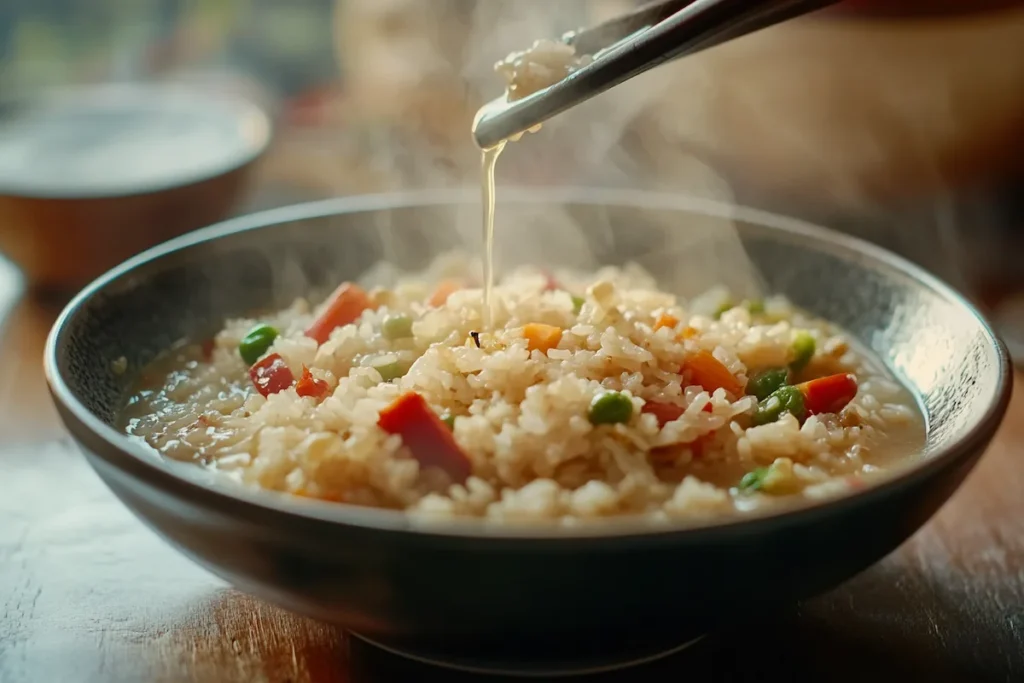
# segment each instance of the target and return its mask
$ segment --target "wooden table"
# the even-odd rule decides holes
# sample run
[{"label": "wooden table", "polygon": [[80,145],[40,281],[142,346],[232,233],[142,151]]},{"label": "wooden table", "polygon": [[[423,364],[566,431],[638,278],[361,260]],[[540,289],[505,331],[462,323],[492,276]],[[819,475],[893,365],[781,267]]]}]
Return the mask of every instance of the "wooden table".
[{"label": "wooden table", "polygon": [[[55,309],[20,297],[0,261],[0,317],[6,316],[0,353],[0,679],[4,683],[272,682],[320,683],[475,679],[468,676],[430,671],[349,641],[340,630],[295,616],[236,592],[174,552],[127,512],[94,475],[59,424],[48,398],[40,368],[41,349]],[[1017,394],[998,439],[964,487],[929,525],[885,561],[838,589],[782,615],[709,638],[693,650],[653,665],[597,680],[677,680],[704,681],[759,681],[771,674],[775,680],[816,681],[1006,681],[1024,681],[1024,461],[1020,460],[1024,437],[1024,396]]]}]

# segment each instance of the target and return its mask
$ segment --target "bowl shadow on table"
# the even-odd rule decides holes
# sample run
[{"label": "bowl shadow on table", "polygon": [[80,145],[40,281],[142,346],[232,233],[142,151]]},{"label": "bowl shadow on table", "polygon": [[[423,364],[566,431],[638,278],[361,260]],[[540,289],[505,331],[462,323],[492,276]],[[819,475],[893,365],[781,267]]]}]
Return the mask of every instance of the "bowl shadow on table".
[{"label": "bowl shadow on table", "polygon": [[[773,680],[856,682],[926,680],[938,683],[976,683],[1006,680],[1004,667],[1014,645],[977,637],[977,625],[957,595],[889,559],[832,592],[776,615],[747,615],[736,627],[711,635],[684,652],[650,664],[599,675],[565,679],[607,683],[677,679],[684,673],[687,681],[715,683]],[[233,590],[220,591],[204,605],[196,605],[178,627],[181,637],[191,642],[197,637],[195,613],[209,614],[217,624],[217,633],[237,651],[257,653],[261,661],[252,665],[269,675],[278,670],[304,670],[305,676],[287,680],[315,683],[381,683],[410,680],[442,680],[454,683],[516,679],[459,672],[420,664],[388,653],[343,634],[342,629],[290,614]],[[251,642],[261,630],[263,643]],[[258,624],[269,623],[269,632]]]},{"label": "bowl shadow on table", "polygon": [[[648,665],[586,677],[579,680],[607,683],[623,683],[637,681],[685,680],[704,683],[761,681],[772,680],[851,682],[861,683],[869,678],[885,681],[924,680],[953,683],[998,680],[982,677],[941,658],[935,659],[925,648],[906,643],[885,627],[859,622],[853,617],[840,630],[832,624],[798,618],[797,610],[770,619],[754,620],[734,629],[713,635],[687,651]],[[399,680],[417,680],[428,677],[453,683],[492,680],[496,678],[472,674],[434,670],[374,649],[354,640],[349,653],[352,683],[381,683]]]},{"label": "bowl shadow on table", "polygon": [[[645,666],[575,679],[605,683],[682,680],[704,683],[740,683],[771,680],[848,682],[929,680],[935,682],[961,683],[1002,680],[959,663],[924,641],[935,636],[926,630],[919,640],[908,639],[899,624],[914,607],[914,600],[898,596],[897,588],[871,597],[887,607],[868,621],[849,607],[840,606],[846,591],[768,618],[753,618],[742,625],[710,636],[690,649]],[[454,683],[519,679],[493,677],[431,669],[352,640],[349,653],[351,683],[379,683],[408,680],[434,680]],[[817,614],[823,601],[830,616],[826,622]]]}]

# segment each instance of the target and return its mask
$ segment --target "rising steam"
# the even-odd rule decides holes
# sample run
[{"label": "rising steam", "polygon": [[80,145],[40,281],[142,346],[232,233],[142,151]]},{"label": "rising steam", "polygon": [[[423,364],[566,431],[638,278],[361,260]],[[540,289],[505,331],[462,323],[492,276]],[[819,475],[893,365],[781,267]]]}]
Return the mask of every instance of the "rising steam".
[{"label": "rising steam", "polygon": [[[1006,16],[944,23],[895,24],[803,18],[660,68],[551,120],[541,132],[509,146],[498,165],[498,262],[556,256],[567,261],[594,251],[592,244],[610,239],[607,225],[580,225],[567,211],[547,210],[531,216],[502,210],[502,189],[513,185],[635,187],[757,205],[781,212],[800,210],[809,218],[830,221],[841,211],[879,222],[902,197],[935,196],[964,180],[956,173],[970,173],[976,161],[956,155],[971,131],[992,130],[995,137],[1015,123],[1010,114],[1024,109],[1024,11]],[[476,107],[500,93],[502,81],[492,70],[495,61],[541,37],[552,37],[626,8],[628,0],[435,0],[346,0],[338,17],[340,51],[348,89],[373,120],[391,125],[394,132],[376,139],[372,168],[396,187],[478,186],[479,157],[468,132]],[[701,222],[666,215],[646,217],[665,221],[669,243],[658,248],[713,281],[749,269],[734,232],[718,220],[700,230]],[[936,204],[933,224],[918,225],[916,233],[895,224],[878,237],[911,250],[927,244],[933,252],[940,232],[948,242],[951,213],[945,204]],[[474,205],[461,215],[457,226],[467,246],[479,245],[479,210]],[[542,245],[518,239],[522,220],[541,221],[547,228]]]},{"label": "rising steam", "polygon": [[[672,165],[672,175],[655,184],[644,170],[649,144],[658,145],[657,135],[635,136],[636,129],[664,95],[665,75],[653,71],[552,120],[540,131],[508,146],[497,167],[498,196],[496,260],[498,271],[523,263],[593,268],[625,251],[650,257],[666,285],[693,296],[711,284],[725,280],[740,292],[754,292],[757,282],[732,225],[724,219],[681,218],[678,214],[653,212],[638,216],[588,212],[585,225],[571,208],[548,205],[512,208],[505,204],[511,186],[603,186],[669,190],[728,202],[734,198],[718,173],[689,150],[681,148]],[[376,67],[376,81],[366,92],[375,93],[422,134],[417,142],[393,138],[391,158],[407,160],[413,155],[418,168],[433,168],[432,185],[479,186],[479,154],[470,137],[470,123],[477,107],[502,92],[502,80],[494,71],[494,62],[542,37],[555,37],[624,7],[626,3],[546,2],[539,1],[454,3],[408,3],[392,1],[391,11],[401,13],[409,34],[402,40],[393,35],[368,51],[375,55],[387,50],[387,61],[374,65],[371,58],[349,65],[349,70]],[[478,254],[481,242],[480,206],[473,204],[458,213],[455,228],[469,251]],[[456,99],[453,93],[462,90],[456,101],[424,109],[424,83],[448,84],[432,94],[439,100]],[[623,230],[623,221],[637,221],[636,245],[616,246],[630,233]],[[425,141],[451,139],[452,145],[429,148]],[[647,253],[632,247],[649,243]],[[655,233],[638,224],[663,228]],[[459,35],[460,44],[443,41]],[[461,139],[451,138],[453,128]]]}]

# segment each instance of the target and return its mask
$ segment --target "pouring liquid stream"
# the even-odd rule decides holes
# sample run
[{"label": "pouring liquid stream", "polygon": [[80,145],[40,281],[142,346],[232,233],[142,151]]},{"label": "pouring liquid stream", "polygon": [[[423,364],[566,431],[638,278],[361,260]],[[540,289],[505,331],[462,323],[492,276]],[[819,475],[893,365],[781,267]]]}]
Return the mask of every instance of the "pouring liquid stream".
[{"label": "pouring liquid stream", "polygon": [[[548,43],[536,42],[533,47],[523,52],[511,54],[495,66],[495,71],[506,71],[507,86],[504,98],[485,105],[477,112],[471,131],[476,140],[479,126],[490,110],[549,86],[572,71],[581,61],[575,55],[574,49],[565,45],[555,46],[549,41]],[[494,242],[495,194],[495,167],[498,159],[508,142],[518,141],[527,132],[534,133],[540,130],[542,124],[538,124],[525,131],[515,134],[481,150],[481,179],[483,214],[483,271],[484,287],[482,324],[486,332],[493,332],[494,264],[493,260]],[[529,68],[531,62],[551,66],[551,49],[555,50],[555,58],[564,62],[561,73],[556,69],[546,69],[552,74],[556,74],[550,82],[544,81],[540,82],[530,81],[529,76],[537,70]]]},{"label": "pouring liquid stream", "polygon": [[484,287],[483,326],[485,331],[491,331],[493,324],[493,307],[494,267],[493,260],[495,203],[495,168],[497,160],[508,141],[502,141],[496,145],[482,151],[481,168],[483,219],[483,245],[484,249],[483,270]]}]

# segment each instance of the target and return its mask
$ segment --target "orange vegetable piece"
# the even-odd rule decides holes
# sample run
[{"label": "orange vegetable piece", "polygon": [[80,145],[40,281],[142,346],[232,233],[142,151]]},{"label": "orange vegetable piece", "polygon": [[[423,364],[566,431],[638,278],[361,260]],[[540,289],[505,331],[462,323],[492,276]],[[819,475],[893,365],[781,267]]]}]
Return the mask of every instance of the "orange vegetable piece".
[{"label": "orange vegetable piece", "polygon": [[524,325],[523,332],[524,336],[527,340],[529,350],[538,350],[545,353],[552,348],[557,347],[560,342],[563,332],[560,328],[550,325],[539,323],[529,323]]},{"label": "orange vegetable piece", "polygon": [[853,374],[841,373],[808,381],[800,384],[796,388],[804,395],[804,404],[808,415],[832,413],[838,413],[850,403],[856,395],[858,390],[857,380]]},{"label": "orange vegetable piece", "polygon": [[463,483],[472,473],[472,464],[455,439],[451,431],[442,420],[429,406],[421,395],[415,392],[408,392],[398,397],[394,402],[379,413],[378,427],[391,434],[398,434],[415,459],[424,467],[436,467],[446,472],[455,482]]},{"label": "orange vegetable piece", "polygon": [[428,304],[433,307],[439,307],[445,304],[450,295],[463,288],[462,282],[454,279],[447,279],[441,281],[437,286],[431,295],[428,300]]},{"label": "orange vegetable piece", "polygon": [[696,337],[700,333],[697,329],[690,326],[686,326],[680,335],[682,339],[691,339]]},{"label": "orange vegetable piece", "polygon": [[736,396],[742,395],[742,386],[733,374],[707,350],[700,350],[690,356],[683,362],[683,369],[689,371],[693,383],[699,385],[709,392],[715,392],[719,387]]},{"label": "orange vegetable piece", "polygon": [[[675,420],[682,416],[686,409],[675,404],[662,403],[658,402],[648,401],[644,405],[640,412],[654,415],[658,418],[659,427],[663,427],[667,423]],[[712,405],[708,403],[702,408],[702,412],[713,413]]]},{"label": "orange vegetable piece", "polygon": [[640,412],[655,415],[658,421],[659,427],[677,419],[685,412],[685,408],[674,404],[663,403],[647,401],[642,408]]},{"label": "orange vegetable piece", "polygon": [[353,322],[366,310],[373,307],[370,297],[361,287],[349,282],[345,282],[334,291],[320,316],[310,325],[305,334],[321,344],[327,341],[331,332],[335,329]]},{"label": "orange vegetable piece", "polygon": [[655,320],[654,329],[656,331],[664,327],[674,328],[679,323],[678,319],[670,314],[663,313]]},{"label": "orange vegetable piece", "polygon": [[318,403],[326,397],[329,390],[329,384],[324,380],[315,378],[311,373],[307,367],[303,364],[302,375],[296,384],[296,393],[301,397],[314,397]]}]

